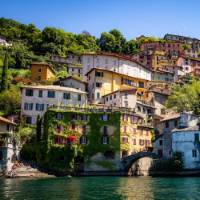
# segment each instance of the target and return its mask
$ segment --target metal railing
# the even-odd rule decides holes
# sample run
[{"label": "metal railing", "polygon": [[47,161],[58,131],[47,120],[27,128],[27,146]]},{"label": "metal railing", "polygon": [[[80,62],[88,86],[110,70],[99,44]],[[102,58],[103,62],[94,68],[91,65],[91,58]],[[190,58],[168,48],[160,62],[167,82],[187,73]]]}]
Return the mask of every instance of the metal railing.
[{"label": "metal railing", "polygon": [[135,109],[122,107],[115,107],[101,106],[100,108],[99,104],[97,107],[83,107],[67,106],[57,106],[53,105],[48,108],[48,110],[54,109],[59,110],[73,111],[86,112],[96,113],[105,112],[117,112],[129,114],[136,114]]}]

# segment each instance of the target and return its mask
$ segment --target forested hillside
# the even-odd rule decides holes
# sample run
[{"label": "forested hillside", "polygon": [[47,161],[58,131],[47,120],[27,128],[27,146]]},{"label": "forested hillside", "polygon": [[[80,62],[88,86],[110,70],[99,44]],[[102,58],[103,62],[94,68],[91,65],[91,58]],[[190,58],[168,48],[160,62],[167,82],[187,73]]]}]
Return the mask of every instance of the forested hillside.
[{"label": "forested hillside", "polygon": [[[0,18],[0,37],[5,38],[8,42],[12,43],[12,50],[9,62],[9,66],[16,68],[22,68],[26,67],[29,62],[34,61],[42,61],[49,58],[53,54],[64,56],[70,53],[79,54],[86,52],[104,51],[109,52],[124,54],[134,54],[138,52],[140,43],[145,41],[144,39],[136,40],[131,40],[127,41],[126,39],[119,30],[114,29],[109,32],[103,32],[100,37],[101,38],[96,38],[86,31],[84,31],[80,34],[76,34],[52,27],[46,27],[42,30],[38,29],[34,24],[28,24],[28,25],[20,23],[11,19]],[[150,38],[147,40],[155,40],[155,38]]]}]

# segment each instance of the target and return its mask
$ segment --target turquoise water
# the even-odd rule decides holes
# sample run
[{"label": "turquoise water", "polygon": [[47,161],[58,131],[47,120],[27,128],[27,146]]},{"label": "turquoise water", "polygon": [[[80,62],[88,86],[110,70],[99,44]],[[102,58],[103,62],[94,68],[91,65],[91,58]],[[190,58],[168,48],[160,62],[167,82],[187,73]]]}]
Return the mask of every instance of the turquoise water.
[{"label": "turquoise water", "polygon": [[71,177],[73,178],[28,179],[0,179],[0,200],[61,200],[65,199],[74,200],[78,199],[83,200],[117,200],[121,199],[136,200],[187,200],[200,200],[200,178],[161,178],[141,177],[137,178],[129,177],[131,178],[123,177],[83,177],[77,178]]}]

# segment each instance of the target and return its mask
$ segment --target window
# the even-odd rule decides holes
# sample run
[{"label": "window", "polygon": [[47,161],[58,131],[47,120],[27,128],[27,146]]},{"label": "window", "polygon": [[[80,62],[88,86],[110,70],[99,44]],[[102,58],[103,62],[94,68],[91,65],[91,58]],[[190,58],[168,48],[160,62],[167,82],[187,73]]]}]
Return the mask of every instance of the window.
[{"label": "window", "polygon": [[39,111],[43,111],[44,109],[44,104],[42,104],[36,103],[36,110]]},{"label": "window", "polygon": [[128,105],[128,101],[124,101],[124,105],[127,109]]},{"label": "window", "polygon": [[83,125],[82,128],[82,133],[85,134],[86,134],[86,125]]},{"label": "window", "polygon": [[105,114],[101,116],[101,120],[104,121],[108,121],[109,120],[109,116],[106,114]]},{"label": "window", "polygon": [[125,125],[124,127],[124,133],[128,132],[127,131],[127,127]]},{"label": "window", "polygon": [[165,128],[169,128],[169,122],[167,120],[165,123]]},{"label": "window", "polygon": [[140,88],[144,88],[144,82],[139,82],[139,86]]},{"label": "window", "polygon": [[174,122],[174,126],[177,127],[178,123],[178,121],[176,119]]},{"label": "window", "polygon": [[70,98],[70,93],[63,93],[63,99],[70,99],[71,97]]},{"label": "window", "polygon": [[124,98],[127,99],[127,95],[128,95],[126,92]]},{"label": "window", "polygon": [[41,76],[39,76],[36,78],[40,81],[41,80]]},{"label": "window", "polygon": [[128,144],[128,137],[122,137],[122,143],[126,144],[127,142]]},{"label": "window", "polygon": [[72,114],[71,119],[73,120],[77,120],[77,115],[76,114]]},{"label": "window", "polygon": [[159,145],[162,146],[163,145],[163,141],[161,140],[159,140]]},{"label": "window", "polygon": [[116,98],[116,94],[114,94],[114,100]]},{"label": "window", "polygon": [[40,69],[39,67],[38,72],[41,72],[41,68]]},{"label": "window", "polygon": [[108,144],[109,143],[109,139],[108,136],[103,136],[102,139],[102,144]]},{"label": "window", "polygon": [[73,129],[71,130],[75,130],[76,126],[75,124],[72,124],[71,128]]},{"label": "window", "polygon": [[61,113],[57,113],[56,115],[56,119],[59,120],[60,120],[64,119],[64,115]]},{"label": "window", "polygon": [[197,150],[195,149],[193,150],[192,151],[192,157],[196,158],[197,156]]},{"label": "window", "polygon": [[38,97],[43,97],[43,91],[41,90],[39,90]]},{"label": "window", "polygon": [[101,98],[100,97],[100,93],[98,91],[97,93],[97,99]]},{"label": "window", "polygon": [[78,101],[81,101],[81,94],[78,94]]},{"label": "window", "polygon": [[55,98],[55,91],[48,91],[48,98]]},{"label": "window", "polygon": [[33,90],[31,89],[26,89],[26,96],[33,96]]},{"label": "window", "polygon": [[96,77],[103,77],[103,72],[100,72],[96,71],[95,74]]},{"label": "window", "polygon": [[102,83],[98,82],[96,82],[96,87],[100,88],[101,86],[102,88]]},{"label": "window", "polygon": [[33,103],[25,103],[24,106],[24,110],[33,110]]},{"label": "window", "polygon": [[26,118],[26,123],[28,124],[32,124],[32,117],[28,116]]},{"label": "window", "polygon": [[80,144],[87,144],[87,136],[83,135],[80,137]]},{"label": "window", "polygon": [[104,126],[103,129],[103,134],[106,135],[108,134],[108,131],[107,126]]},{"label": "window", "polygon": [[136,139],[133,139],[133,145],[136,145]]},{"label": "window", "polygon": [[110,100],[112,100],[112,95],[110,95]]}]

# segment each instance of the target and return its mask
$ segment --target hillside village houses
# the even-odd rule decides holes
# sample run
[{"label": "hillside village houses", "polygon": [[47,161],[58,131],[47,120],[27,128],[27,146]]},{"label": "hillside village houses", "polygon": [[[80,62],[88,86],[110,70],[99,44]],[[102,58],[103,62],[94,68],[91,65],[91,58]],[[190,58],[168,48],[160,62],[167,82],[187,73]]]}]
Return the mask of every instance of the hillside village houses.
[{"label": "hillside village houses", "polygon": [[[186,156],[190,154],[185,152],[197,149],[197,145],[185,149],[185,144],[179,136],[184,131],[183,137],[187,136],[189,129],[195,136],[197,129],[196,124],[194,128],[180,127],[183,114],[173,112],[167,109],[165,104],[170,94],[170,87],[172,83],[179,82],[179,80],[189,74],[200,76],[199,66],[200,58],[192,58],[185,54],[185,51],[182,45],[186,43],[182,41],[167,41],[163,42],[148,43],[141,45],[140,53],[131,57],[110,53],[101,52],[91,53],[85,53],[81,55],[75,55],[71,54],[66,57],[62,57],[54,55],[51,59],[52,65],[45,63],[33,63],[31,68],[32,74],[32,84],[22,86],[21,117],[29,124],[36,124],[37,116],[42,116],[52,110],[56,113],[62,111],[67,115],[71,112],[72,118],[67,119],[71,126],[66,129],[80,133],[76,137],[76,143],[88,145],[89,137],[85,133],[89,132],[91,123],[83,127],[79,124],[73,123],[77,119],[88,123],[93,113],[102,112],[107,116],[115,116],[116,112],[120,114],[120,128],[118,140],[124,145],[124,149],[122,148],[117,152],[116,157],[118,160],[125,156],[141,151],[148,150],[151,146],[156,154],[163,158],[170,158],[175,151],[182,151]],[[54,64],[64,64],[69,76],[58,79],[50,85],[42,85],[44,82],[55,78],[56,72],[53,67]],[[105,127],[103,125],[100,130],[102,134],[102,143],[109,144],[108,139],[116,129],[115,125],[110,128],[109,120],[106,116]],[[52,142],[52,145],[63,145],[67,144],[69,139],[58,133]],[[108,147],[108,154],[100,156],[102,160],[114,154]],[[80,116],[78,109],[88,116],[86,120]],[[188,116],[187,121],[193,121],[193,115],[187,113]],[[153,144],[152,142],[153,134],[156,134],[156,138]],[[98,160],[99,151],[96,158],[94,155],[94,162]],[[185,160],[186,164],[194,161],[193,160]],[[84,138],[83,141],[79,137],[81,133]],[[59,132],[62,132],[62,128],[57,127]],[[103,116],[98,119],[104,122]],[[187,127],[192,127],[191,122]],[[194,152],[194,157],[199,154]],[[91,165],[88,169],[94,169]],[[176,144],[181,143],[182,147]],[[129,122],[126,126],[125,122]],[[193,164],[192,167],[197,166]],[[135,118],[139,119],[134,121]]]}]

